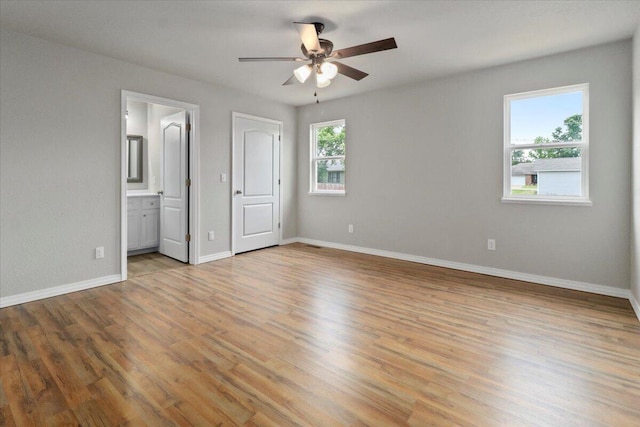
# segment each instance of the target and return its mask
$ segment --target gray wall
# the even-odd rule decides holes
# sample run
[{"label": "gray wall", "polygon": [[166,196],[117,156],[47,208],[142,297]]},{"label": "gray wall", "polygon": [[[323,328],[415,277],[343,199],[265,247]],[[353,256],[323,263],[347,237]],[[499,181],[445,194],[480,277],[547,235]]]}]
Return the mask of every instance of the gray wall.
[{"label": "gray wall", "polygon": [[[636,31],[633,42],[633,192],[632,196],[633,204],[632,238],[631,255],[632,259],[631,268],[631,293],[635,299],[636,303],[640,304],[640,25]],[[640,317],[640,311],[636,314]]]},{"label": "gray wall", "polygon": [[[230,251],[230,182],[221,183],[218,175],[223,172],[231,174],[231,114],[236,111],[284,121],[282,178],[284,185],[283,192],[284,238],[296,237],[296,185],[295,108],[222,87],[210,85],[149,69],[2,29],[0,35],[0,235],[0,295],[4,297],[120,274],[120,102],[122,89],[168,98],[200,105],[200,256]],[[96,246],[105,246],[105,259],[93,260]],[[208,242],[206,236],[209,230],[215,230],[216,239]]]},{"label": "gray wall", "polygon": [[[298,109],[298,233],[301,237],[568,280],[625,289],[629,288],[630,269],[631,115],[631,41],[624,41],[572,52],[304,107]],[[574,84],[590,82],[590,189],[593,207],[502,204],[503,95]],[[346,197],[307,195],[309,168],[309,124],[341,118],[346,118],[347,148]],[[497,252],[486,251],[488,237],[497,239]],[[355,234],[347,234],[347,224],[354,224]]]},{"label": "gray wall", "polygon": [[[639,257],[631,258],[631,105],[631,43],[627,41],[305,107],[294,108],[220,86],[212,86],[1,29],[0,52],[0,295],[4,297],[119,274],[120,226],[120,90],[125,89],[201,105],[200,194],[201,257],[230,250],[230,183],[219,183],[219,173],[230,173],[231,111],[237,111],[284,121],[283,203],[284,238],[302,237],[628,289],[633,265],[632,291],[640,301]],[[502,96],[506,94],[582,82],[591,83],[591,194],[594,207],[575,207],[501,204]],[[308,124],[346,117],[348,132],[347,197],[308,196]],[[640,46],[635,38],[635,171],[640,170],[640,82]],[[635,173],[635,224],[640,223],[640,173]],[[106,246],[105,260],[93,260],[95,246]],[[498,251],[486,251],[486,238],[497,238]],[[216,231],[216,241],[206,241],[208,230]],[[634,228],[633,242],[640,242],[639,226]],[[346,233],[349,223],[355,224],[355,234]]]}]

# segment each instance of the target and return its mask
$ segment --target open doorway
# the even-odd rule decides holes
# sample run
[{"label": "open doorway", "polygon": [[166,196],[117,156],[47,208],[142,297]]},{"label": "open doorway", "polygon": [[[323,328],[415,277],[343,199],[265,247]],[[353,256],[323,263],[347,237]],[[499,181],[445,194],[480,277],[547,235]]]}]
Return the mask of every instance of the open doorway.
[{"label": "open doorway", "polygon": [[122,114],[121,199],[121,272],[123,280],[127,280],[129,257],[153,253],[160,254],[178,262],[197,264],[197,224],[197,198],[198,172],[197,167],[199,106],[193,104],[122,90],[121,110]]}]

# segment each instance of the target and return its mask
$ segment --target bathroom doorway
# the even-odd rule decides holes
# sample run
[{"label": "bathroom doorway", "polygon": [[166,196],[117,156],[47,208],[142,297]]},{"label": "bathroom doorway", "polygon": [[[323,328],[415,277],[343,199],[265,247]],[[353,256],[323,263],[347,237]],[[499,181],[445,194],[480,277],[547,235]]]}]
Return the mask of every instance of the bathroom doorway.
[{"label": "bathroom doorway", "polygon": [[183,263],[196,264],[198,259],[197,230],[197,199],[198,173],[197,164],[199,107],[193,104],[122,90],[121,110],[122,115],[121,198],[121,272],[123,280],[127,279],[128,256],[152,253],[159,253]]}]

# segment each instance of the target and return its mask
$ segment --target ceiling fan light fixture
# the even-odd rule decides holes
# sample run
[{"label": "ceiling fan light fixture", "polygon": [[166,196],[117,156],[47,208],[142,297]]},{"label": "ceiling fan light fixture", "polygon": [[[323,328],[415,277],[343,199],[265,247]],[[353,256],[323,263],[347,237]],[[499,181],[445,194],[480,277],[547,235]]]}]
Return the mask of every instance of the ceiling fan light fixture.
[{"label": "ceiling fan light fixture", "polygon": [[300,47],[303,57],[244,57],[238,58],[240,62],[286,61],[303,62],[310,62],[295,69],[293,73],[282,85],[286,87],[297,82],[305,83],[311,75],[315,74],[317,88],[324,88],[330,85],[333,78],[340,74],[359,82],[369,74],[338,61],[347,58],[398,48],[394,37],[335,50],[333,44],[330,40],[318,38],[324,28],[324,24],[319,22],[294,22],[302,43]]},{"label": "ceiling fan light fixture", "polygon": [[294,74],[296,78],[300,83],[304,83],[312,73],[312,67],[309,65],[304,65],[294,70]]},{"label": "ceiling fan light fixture", "polygon": [[327,77],[328,79],[332,79],[335,78],[338,72],[338,67],[334,64],[330,62],[323,62],[321,66],[321,70],[323,75]]},{"label": "ceiling fan light fixture", "polygon": [[319,88],[323,88],[329,86],[331,83],[331,79],[327,77],[324,73],[316,73],[316,79],[317,87]]}]

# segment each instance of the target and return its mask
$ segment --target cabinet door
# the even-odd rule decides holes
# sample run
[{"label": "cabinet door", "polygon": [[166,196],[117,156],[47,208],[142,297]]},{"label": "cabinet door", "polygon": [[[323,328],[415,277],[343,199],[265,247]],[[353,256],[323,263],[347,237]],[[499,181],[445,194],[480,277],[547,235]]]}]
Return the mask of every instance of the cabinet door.
[{"label": "cabinet door", "polygon": [[139,248],[140,244],[140,219],[139,210],[128,210],[127,215],[127,246],[128,250],[134,250]]},{"label": "cabinet door", "polygon": [[159,209],[148,209],[141,211],[141,218],[140,247],[143,248],[157,246],[159,245]]}]

